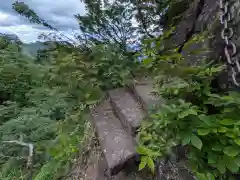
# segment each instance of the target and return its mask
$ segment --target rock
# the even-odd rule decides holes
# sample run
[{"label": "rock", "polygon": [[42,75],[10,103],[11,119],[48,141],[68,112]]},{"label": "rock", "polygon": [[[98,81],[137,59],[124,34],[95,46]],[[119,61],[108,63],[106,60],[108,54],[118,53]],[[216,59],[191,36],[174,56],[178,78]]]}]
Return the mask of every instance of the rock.
[{"label": "rock", "polygon": [[[219,0],[194,0],[188,9],[185,13],[181,21],[176,27],[176,32],[173,38],[173,43],[177,46],[181,47],[179,52],[182,54],[186,61],[190,63],[190,65],[195,65],[201,63],[207,63],[212,60],[219,63],[219,60],[223,60],[225,64],[226,62],[224,55],[224,42],[221,37],[221,31],[224,26],[220,24],[219,15],[220,10],[219,7]],[[239,1],[231,2],[231,10],[230,10],[233,15],[233,21],[229,22],[229,26],[234,27],[234,35],[233,40],[235,44],[236,43],[238,51],[240,44],[239,42],[240,38],[240,20],[239,16],[240,12],[240,5]],[[232,84],[231,76],[231,72],[224,72],[217,78],[218,86],[224,89],[230,83]],[[189,45],[189,43],[195,35],[198,35],[204,32],[208,32],[205,34],[207,35],[202,41],[196,42],[196,41]],[[207,51],[200,52],[197,54],[191,54],[191,51],[197,49],[202,49],[200,48],[207,49]],[[239,57],[239,51],[237,57]]]},{"label": "rock", "polygon": [[184,162],[174,163],[169,162],[171,161],[164,162],[166,161],[162,161],[158,164],[157,169],[157,180],[194,180],[194,177],[187,169]]},{"label": "rock", "polygon": [[107,167],[107,163],[104,157],[102,156],[101,155],[100,159],[96,159],[96,161],[88,167],[84,178],[81,179],[84,180],[153,180],[153,176],[152,178],[150,174],[144,174],[131,166],[128,169],[128,171],[122,171],[117,174],[118,175],[110,176],[104,172]]},{"label": "rock", "polygon": [[153,85],[152,83],[147,84],[141,83],[140,83],[133,85],[131,88],[136,98],[141,104],[144,110],[147,111],[153,107],[159,105],[160,105],[165,102],[164,101],[161,97],[155,95],[153,91],[154,90]]},{"label": "rock", "polygon": [[135,143],[132,137],[127,132],[123,127],[119,119],[115,115],[113,110],[109,99],[106,99],[98,106],[92,111],[92,120],[96,130],[99,139],[100,145],[107,162],[108,168],[108,173],[111,175],[117,174],[119,172],[123,169],[125,164],[134,159],[137,154],[135,147]]},{"label": "rock", "polygon": [[188,38],[189,34],[192,34],[192,30],[194,29],[196,19],[197,19],[199,13],[199,9],[201,6],[201,4],[202,0],[194,0],[186,12],[185,12],[183,17],[179,24],[177,26],[175,32],[175,34],[172,39],[173,39],[173,43],[177,46],[181,46],[185,43]]},{"label": "rock", "polygon": [[130,134],[134,135],[139,127],[140,127],[142,121],[145,116],[145,112],[142,109],[140,103],[135,100],[130,92],[123,88],[119,89],[117,89],[109,91],[109,95],[115,111],[121,121],[123,125],[128,131]]},{"label": "rock", "polygon": [[192,0],[182,0],[180,1],[173,1],[175,2],[171,4],[173,5],[171,5],[166,13],[166,15],[160,19],[160,23],[163,27],[163,29],[167,28],[172,24],[176,24],[181,20],[181,16],[178,16],[183,13],[189,8],[189,4],[193,3],[192,2]]}]

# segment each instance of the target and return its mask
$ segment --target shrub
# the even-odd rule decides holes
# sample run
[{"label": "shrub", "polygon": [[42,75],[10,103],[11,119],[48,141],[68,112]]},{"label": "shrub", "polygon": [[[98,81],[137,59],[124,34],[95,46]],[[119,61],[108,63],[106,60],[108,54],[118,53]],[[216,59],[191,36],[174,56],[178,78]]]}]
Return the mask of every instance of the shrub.
[{"label": "shrub", "polygon": [[[154,68],[159,71],[158,75],[155,74],[156,84],[156,91],[166,99],[166,103],[155,109],[147,120],[143,123],[139,133],[140,144],[138,151],[143,155],[140,170],[147,165],[152,169],[154,169],[153,161],[164,156],[169,155],[176,146],[183,146],[187,151],[188,162],[189,166],[199,180],[212,179],[229,179],[233,173],[239,173],[240,161],[240,122],[239,118],[240,96],[239,92],[224,92],[214,88],[212,85],[213,80],[223,71],[223,66],[219,65],[212,66],[201,64],[195,66],[189,67],[182,57],[178,54],[176,50],[172,50],[160,55],[148,56],[147,67]],[[162,64],[164,66],[154,66],[155,63]],[[192,41],[195,42],[196,38]]]}]

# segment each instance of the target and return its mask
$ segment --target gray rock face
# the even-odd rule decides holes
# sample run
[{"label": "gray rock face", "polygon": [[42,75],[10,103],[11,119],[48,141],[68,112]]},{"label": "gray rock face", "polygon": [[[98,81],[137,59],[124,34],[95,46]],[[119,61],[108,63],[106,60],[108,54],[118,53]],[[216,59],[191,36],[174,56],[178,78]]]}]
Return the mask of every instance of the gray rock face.
[{"label": "gray rock face", "polygon": [[[219,0],[194,0],[189,8],[186,12],[180,23],[176,26],[176,32],[173,38],[174,45],[180,47],[180,53],[185,57],[186,61],[193,65],[200,63],[205,63],[213,60],[216,62],[222,60],[226,62],[224,58],[224,42],[221,38],[221,31],[223,27],[220,23],[219,16],[220,9],[219,8]],[[233,40],[235,44],[236,42],[238,53],[238,58],[240,54],[239,50],[240,44],[240,20],[239,16],[240,12],[240,0],[232,1],[230,0],[231,6],[231,13],[233,17],[233,21],[229,22],[229,26],[233,27],[234,31],[234,35]],[[218,79],[219,86],[224,88],[227,84],[232,83],[231,79],[228,72],[224,72]],[[208,38],[203,39],[202,41],[187,45],[193,36],[203,33],[203,32],[207,32]],[[192,55],[191,52],[193,50],[200,49],[205,48],[208,50],[197,54]]]},{"label": "gray rock face", "polygon": [[[173,38],[173,42],[176,46],[180,46],[183,45],[188,37],[189,33],[192,33],[192,31],[194,28],[196,19],[199,13],[200,6],[201,4],[201,0],[194,0],[190,7],[186,12],[183,17],[181,21],[176,28],[176,33],[174,37]],[[178,33],[181,32],[181,34]]]}]

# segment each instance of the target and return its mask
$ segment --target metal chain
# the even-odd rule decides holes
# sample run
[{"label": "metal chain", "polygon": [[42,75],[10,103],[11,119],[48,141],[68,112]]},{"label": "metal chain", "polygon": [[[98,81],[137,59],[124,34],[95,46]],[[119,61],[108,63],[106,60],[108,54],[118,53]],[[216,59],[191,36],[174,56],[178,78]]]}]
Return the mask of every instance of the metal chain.
[{"label": "metal chain", "polygon": [[232,20],[232,15],[230,12],[230,5],[228,1],[229,0],[219,0],[220,12],[220,21],[223,26],[223,28],[221,32],[221,36],[225,43],[224,52],[227,63],[227,64],[231,70],[231,75],[234,85],[237,85],[235,86],[240,87],[240,82],[237,81],[237,77],[240,77],[240,64],[239,59],[236,58],[237,49],[235,43],[231,40],[234,34],[233,28],[231,27],[229,27],[229,22],[233,21]]}]

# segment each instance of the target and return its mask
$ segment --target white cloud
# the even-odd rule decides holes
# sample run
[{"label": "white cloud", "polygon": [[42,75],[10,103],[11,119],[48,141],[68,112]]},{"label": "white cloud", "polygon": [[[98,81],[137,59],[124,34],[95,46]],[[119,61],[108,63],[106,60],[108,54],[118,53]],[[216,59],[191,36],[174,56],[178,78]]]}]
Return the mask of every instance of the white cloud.
[{"label": "white cloud", "polygon": [[14,15],[3,12],[0,11],[0,26],[6,26],[15,24],[19,24],[20,20],[19,21],[19,17],[15,16]]},{"label": "white cloud", "polygon": [[0,22],[1,24],[8,19],[9,15],[6,13],[0,12]]},{"label": "white cloud", "polygon": [[[84,4],[79,1],[81,0],[57,0],[57,2],[53,0],[20,0],[25,3],[39,15],[43,19],[50,24],[66,34],[71,34],[70,32],[78,30],[78,26],[77,22],[73,16],[76,14],[85,14]],[[2,1],[0,7],[0,32],[10,33],[15,34],[24,42],[31,42],[37,40],[37,37],[42,33],[46,33],[51,32],[42,27],[37,25],[30,24],[27,19],[15,13],[12,9],[12,4],[15,0]]]},{"label": "white cloud", "polygon": [[[22,42],[27,43],[33,42],[37,40],[39,35],[43,33],[47,34],[52,32],[46,29],[41,29],[35,28],[31,26],[27,25],[19,25],[17,26],[13,26],[1,27],[1,32],[6,33],[12,34],[16,34],[21,40]],[[74,30],[68,29],[70,30],[60,31],[60,33],[62,33],[68,37],[72,39],[74,39],[74,33],[79,33],[79,31],[78,30]]]},{"label": "white cloud", "polygon": [[16,34],[22,41],[26,43],[35,41],[39,35],[40,34],[48,31],[46,30],[40,29],[36,29],[31,26],[27,25],[19,25],[15,26],[7,26],[1,27],[1,31],[5,33]]}]

